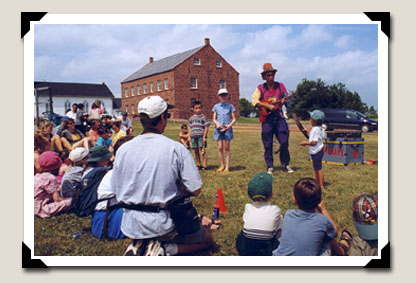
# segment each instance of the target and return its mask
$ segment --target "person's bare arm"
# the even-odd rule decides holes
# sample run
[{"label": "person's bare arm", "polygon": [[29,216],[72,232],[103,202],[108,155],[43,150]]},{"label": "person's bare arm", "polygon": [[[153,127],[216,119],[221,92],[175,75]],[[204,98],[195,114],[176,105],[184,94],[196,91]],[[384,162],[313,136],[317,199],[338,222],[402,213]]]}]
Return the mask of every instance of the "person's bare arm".
[{"label": "person's bare arm", "polygon": [[338,233],[338,229],[336,224],[327,210],[324,204],[323,198],[318,206],[318,211],[323,215],[327,216],[332,223],[335,229],[335,234],[334,238],[336,237]]}]

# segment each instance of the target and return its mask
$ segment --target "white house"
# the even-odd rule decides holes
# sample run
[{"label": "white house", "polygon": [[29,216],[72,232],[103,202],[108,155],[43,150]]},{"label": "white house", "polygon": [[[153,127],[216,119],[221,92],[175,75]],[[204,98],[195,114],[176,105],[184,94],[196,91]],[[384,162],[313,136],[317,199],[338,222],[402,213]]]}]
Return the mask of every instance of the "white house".
[{"label": "white house", "polygon": [[88,113],[91,109],[91,106],[96,99],[99,99],[102,103],[106,112],[114,115],[113,110],[113,101],[115,97],[105,83],[100,84],[78,83],[56,82],[45,82],[35,81],[34,84],[35,94],[34,105],[35,117],[36,115],[36,96],[38,96],[39,117],[44,115],[42,113],[50,111],[51,102],[49,98],[52,98],[52,102],[53,112],[65,116],[66,110],[70,109],[73,103],[80,103],[84,104],[84,111]]}]

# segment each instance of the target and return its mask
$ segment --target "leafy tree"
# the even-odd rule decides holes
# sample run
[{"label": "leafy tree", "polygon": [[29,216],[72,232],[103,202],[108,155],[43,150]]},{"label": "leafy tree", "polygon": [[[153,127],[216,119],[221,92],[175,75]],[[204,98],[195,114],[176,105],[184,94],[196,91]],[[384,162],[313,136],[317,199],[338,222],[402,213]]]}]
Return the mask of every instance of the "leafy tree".
[{"label": "leafy tree", "polygon": [[367,104],[363,103],[358,93],[349,91],[344,84],[340,83],[328,85],[319,78],[315,81],[304,79],[297,86],[295,94],[288,104],[288,109],[289,115],[295,113],[302,119],[308,119],[309,117],[308,111],[312,111],[316,109],[329,108],[336,108],[353,109],[365,113],[369,110]]},{"label": "leafy tree", "polygon": [[240,98],[239,102],[240,110],[240,115],[246,117],[248,117],[249,116],[251,112],[256,111],[256,109],[248,100],[244,98]]}]

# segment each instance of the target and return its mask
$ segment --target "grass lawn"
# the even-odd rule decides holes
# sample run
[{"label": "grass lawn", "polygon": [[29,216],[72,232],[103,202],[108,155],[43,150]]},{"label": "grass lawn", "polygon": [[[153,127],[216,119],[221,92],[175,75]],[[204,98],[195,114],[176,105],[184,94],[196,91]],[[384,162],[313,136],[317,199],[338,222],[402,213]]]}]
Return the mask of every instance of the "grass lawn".
[{"label": "grass lawn", "polygon": [[[260,128],[240,127],[234,129],[234,139],[231,143],[231,173],[217,173],[216,170],[219,166],[219,162],[216,143],[213,139],[213,126],[209,132],[208,149],[208,171],[200,173],[203,183],[202,192],[197,198],[193,198],[193,202],[199,213],[210,216],[215,200],[215,194],[218,188],[222,188],[228,213],[221,214],[222,227],[212,233],[213,237],[217,244],[216,248],[200,255],[230,256],[237,255],[235,240],[242,227],[242,218],[245,203],[250,202],[247,192],[247,184],[256,173],[266,170],[263,154],[263,148],[260,135]],[[35,256],[48,255],[117,256],[122,255],[129,242],[128,239],[115,241],[101,240],[95,239],[89,231],[91,217],[78,218],[73,214],[63,214],[58,216],[46,219],[35,218],[34,223]],[[374,165],[340,166],[323,164],[323,169],[327,185],[323,196],[328,210],[339,227],[340,232],[344,229],[348,229],[356,236],[356,232],[352,220],[352,201],[354,197],[364,192],[377,194],[378,182],[378,163]],[[274,195],[270,202],[279,206],[283,213],[289,209],[295,208],[292,199],[293,186],[298,179],[304,177],[314,177],[312,165],[308,160],[308,148],[299,146],[300,141],[306,140],[300,132],[291,132],[290,139],[291,166],[295,171],[292,175],[281,171],[279,167],[278,156],[275,154]],[[362,135],[365,140],[364,159],[378,160],[378,133],[367,133]],[[177,141],[181,123],[170,122],[164,134]],[[140,122],[134,121],[135,135],[141,132]],[[81,236],[75,239],[71,235],[78,231],[84,231]],[[247,118],[254,121],[258,118]]]}]

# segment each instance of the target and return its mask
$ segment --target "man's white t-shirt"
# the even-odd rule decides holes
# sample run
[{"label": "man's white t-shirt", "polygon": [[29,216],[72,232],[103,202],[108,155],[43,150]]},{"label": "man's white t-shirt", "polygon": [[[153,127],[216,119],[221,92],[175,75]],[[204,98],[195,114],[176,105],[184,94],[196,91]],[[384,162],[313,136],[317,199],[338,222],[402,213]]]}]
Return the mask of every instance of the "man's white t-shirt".
[{"label": "man's white t-shirt", "polygon": [[[178,183],[182,183],[187,191],[193,192],[201,188],[202,182],[197,168],[190,152],[181,144],[162,135],[152,133],[139,135],[129,142],[124,144],[118,149],[113,168],[111,184],[116,195],[116,201],[128,204],[165,204],[173,198],[182,194]],[[169,211],[163,209],[159,213],[125,209],[120,229],[128,237],[134,239],[147,239],[168,234],[175,229]]]}]

